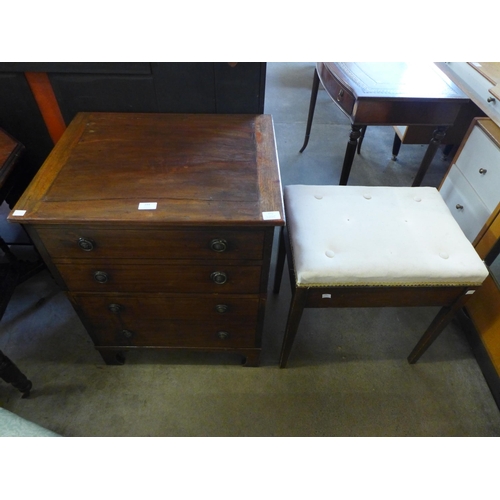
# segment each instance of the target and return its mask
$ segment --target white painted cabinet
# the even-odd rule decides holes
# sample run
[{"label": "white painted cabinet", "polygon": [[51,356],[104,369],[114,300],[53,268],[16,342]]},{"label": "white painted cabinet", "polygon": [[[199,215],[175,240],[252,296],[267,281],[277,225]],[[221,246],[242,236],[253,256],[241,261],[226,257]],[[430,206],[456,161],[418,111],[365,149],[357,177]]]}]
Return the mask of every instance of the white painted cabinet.
[{"label": "white painted cabinet", "polygon": [[479,118],[474,120],[445,177],[440,187],[440,192],[455,218],[470,241],[473,242],[490,216],[495,210],[500,201],[500,145],[495,139],[498,135],[499,128],[488,118]]}]

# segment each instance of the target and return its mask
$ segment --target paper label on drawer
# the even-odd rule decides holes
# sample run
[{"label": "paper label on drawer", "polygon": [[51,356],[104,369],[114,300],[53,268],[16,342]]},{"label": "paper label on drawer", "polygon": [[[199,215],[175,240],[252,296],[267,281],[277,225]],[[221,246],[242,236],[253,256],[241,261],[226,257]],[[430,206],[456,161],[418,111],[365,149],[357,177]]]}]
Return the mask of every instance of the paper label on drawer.
[{"label": "paper label on drawer", "polygon": [[327,299],[325,298],[331,299],[331,294],[322,294],[322,298]]},{"label": "paper label on drawer", "polygon": [[157,202],[140,202],[138,206],[138,210],[156,210],[157,206]]},{"label": "paper label on drawer", "polygon": [[11,214],[14,216],[24,216],[26,212],[26,210],[13,210],[15,211]]},{"label": "paper label on drawer", "polygon": [[263,219],[266,220],[274,220],[279,219],[281,218],[280,213],[279,211],[268,211],[266,212],[262,212]]}]

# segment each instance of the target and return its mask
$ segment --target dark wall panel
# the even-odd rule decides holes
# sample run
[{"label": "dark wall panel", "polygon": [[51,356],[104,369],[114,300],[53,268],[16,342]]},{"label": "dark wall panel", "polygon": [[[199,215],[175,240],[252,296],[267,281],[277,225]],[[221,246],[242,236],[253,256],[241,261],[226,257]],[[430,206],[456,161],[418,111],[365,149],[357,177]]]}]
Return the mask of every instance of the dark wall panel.
[{"label": "dark wall panel", "polygon": [[152,67],[159,112],[190,113],[216,113],[214,73],[213,63],[153,63]]},{"label": "dark wall panel", "polygon": [[157,106],[153,78],[149,76],[131,76],[123,77],[103,75],[86,75],[50,74],[50,80],[62,114],[67,126],[71,121],[78,111],[127,112],[156,112]]}]

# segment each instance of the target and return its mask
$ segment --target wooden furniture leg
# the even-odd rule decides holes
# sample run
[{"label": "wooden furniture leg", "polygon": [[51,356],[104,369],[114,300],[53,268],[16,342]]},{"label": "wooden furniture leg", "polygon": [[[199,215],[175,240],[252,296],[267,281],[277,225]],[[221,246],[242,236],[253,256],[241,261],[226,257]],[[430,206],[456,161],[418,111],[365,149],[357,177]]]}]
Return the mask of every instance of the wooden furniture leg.
[{"label": "wooden furniture leg", "polygon": [[308,290],[304,288],[294,287],[292,299],[287,321],[283,343],[280,358],[280,368],[285,368],[295,339],[306,302]]},{"label": "wooden furniture leg", "polygon": [[340,178],[339,185],[346,185],[349,177],[357,147],[358,141],[361,135],[362,126],[352,125],[348,143],[347,146],[342,169]]},{"label": "wooden furniture leg", "polygon": [[402,142],[400,138],[396,132],[394,135],[394,138],[392,152],[392,160],[395,162],[399,153]]},{"label": "wooden furniture leg", "polygon": [[438,148],[446,134],[447,127],[442,127],[440,126],[435,129],[429,145],[427,149],[418,171],[415,177],[413,182],[412,187],[416,187],[420,186],[423,179],[436,153]]},{"label": "wooden furniture leg", "polygon": [[11,384],[23,394],[21,398],[27,398],[29,395],[32,388],[32,383],[19,369],[11,360],[0,351],[0,377],[7,383]]},{"label": "wooden furniture leg", "polygon": [[435,317],[419,341],[410,354],[407,359],[410,364],[415,364],[450,322],[458,311],[465,303],[469,297],[465,292],[450,306],[446,306],[442,308]]},{"label": "wooden furniture leg", "polygon": [[361,150],[362,143],[365,135],[367,126],[362,126],[361,129],[361,135],[358,141],[357,152],[357,154],[360,154]]},{"label": "wooden furniture leg", "polygon": [[314,72],[313,82],[311,94],[310,104],[308,118],[306,127],[306,131],[304,143],[302,147],[299,152],[302,153],[305,149],[308,143],[312,124],[315,108],[319,86],[320,81],[318,76],[317,69],[315,69]]}]

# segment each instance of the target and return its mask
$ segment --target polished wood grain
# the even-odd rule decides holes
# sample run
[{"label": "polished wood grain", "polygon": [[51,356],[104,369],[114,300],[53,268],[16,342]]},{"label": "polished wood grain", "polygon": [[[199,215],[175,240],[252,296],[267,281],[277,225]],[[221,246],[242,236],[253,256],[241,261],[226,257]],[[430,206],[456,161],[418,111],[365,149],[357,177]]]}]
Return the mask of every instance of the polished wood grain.
[{"label": "polished wood grain", "polygon": [[[279,210],[282,203],[279,192],[280,181],[277,156],[274,140],[272,120],[269,115],[184,115],[172,114],[80,113],[70,126],[69,133],[58,143],[34,181],[16,205],[26,211],[23,221],[27,223],[37,222],[56,223],[62,220],[78,222],[113,223],[125,225],[131,222],[180,225],[227,225],[240,224],[275,225],[275,221],[263,221],[262,212]],[[137,210],[140,202],[157,202],[157,210]]]}]

